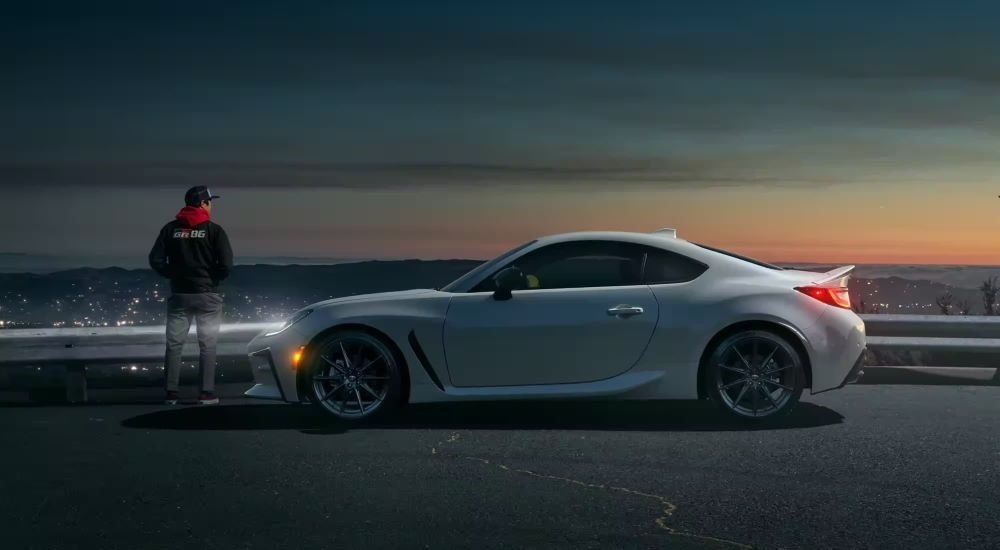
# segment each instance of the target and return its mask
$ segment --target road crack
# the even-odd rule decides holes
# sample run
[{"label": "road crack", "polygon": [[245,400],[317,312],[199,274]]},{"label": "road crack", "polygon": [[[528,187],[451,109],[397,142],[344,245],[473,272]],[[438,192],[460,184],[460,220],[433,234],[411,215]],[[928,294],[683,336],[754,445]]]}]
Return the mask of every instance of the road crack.
[{"label": "road crack", "polygon": [[[692,533],[679,530],[668,525],[668,521],[679,507],[662,496],[607,484],[590,483],[566,477],[540,473],[524,469],[513,468],[507,465],[479,457],[463,456],[463,459],[477,462],[494,467],[502,471],[542,479],[560,482],[581,487],[625,494],[653,500],[662,506],[662,514],[654,520],[657,527],[670,535],[717,543],[731,547],[743,548],[753,550],[753,546],[725,539]],[[431,455],[439,455],[439,449],[460,439],[460,434],[452,432],[447,439],[439,442],[431,448]]]}]

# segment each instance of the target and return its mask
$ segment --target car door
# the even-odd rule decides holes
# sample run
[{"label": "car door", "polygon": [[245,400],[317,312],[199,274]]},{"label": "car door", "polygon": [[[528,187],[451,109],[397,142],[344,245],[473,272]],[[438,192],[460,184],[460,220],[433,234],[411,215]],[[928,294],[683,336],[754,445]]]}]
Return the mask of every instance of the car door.
[{"label": "car door", "polygon": [[650,289],[640,281],[642,250],[624,243],[600,241],[567,243],[541,248],[509,264],[523,269],[532,287],[514,291],[510,300],[495,300],[488,281],[470,293],[453,296],[446,318],[443,336],[449,374],[453,385],[463,387],[509,386],[589,382],[613,377],[630,369],[643,354],[655,329],[659,312],[657,302]]}]

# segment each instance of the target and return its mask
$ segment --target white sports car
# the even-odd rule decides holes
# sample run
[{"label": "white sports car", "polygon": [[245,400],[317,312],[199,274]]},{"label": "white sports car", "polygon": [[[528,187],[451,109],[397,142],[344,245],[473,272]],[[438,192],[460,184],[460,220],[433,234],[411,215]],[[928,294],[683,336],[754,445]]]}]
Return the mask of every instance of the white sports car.
[{"label": "white sports car", "polygon": [[274,331],[261,334],[247,348],[256,382],[246,396],[315,404],[339,419],[360,420],[390,412],[403,404],[454,401],[574,398],[629,399],[711,399],[734,417],[759,420],[785,414],[794,407],[806,387],[814,394],[842,387],[861,376],[866,347],[865,325],[851,309],[847,283],[853,265],[822,273],[785,269],[678,238],[673,229],[650,233],[598,232],[562,234],[533,240],[479,266],[441,289],[423,289],[345,297],[317,303],[301,310]]}]

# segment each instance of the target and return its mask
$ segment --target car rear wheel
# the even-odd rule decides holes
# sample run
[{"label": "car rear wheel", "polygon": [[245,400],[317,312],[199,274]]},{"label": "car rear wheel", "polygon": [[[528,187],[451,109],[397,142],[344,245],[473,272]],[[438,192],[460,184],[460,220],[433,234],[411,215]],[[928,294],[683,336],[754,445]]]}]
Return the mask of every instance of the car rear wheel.
[{"label": "car rear wheel", "polygon": [[779,417],[787,414],[797,405],[805,384],[804,362],[799,352],[782,335],[766,330],[750,330],[731,335],[720,342],[711,355],[705,371],[707,388],[710,396],[728,415],[742,420],[757,421]]},{"label": "car rear wheel", "polygon": [[310,400],[326,412],[341,420],[359,421],[385,415],[393,411],[399,404],[402,387],[401,367],[390,347],[378,337],[363,331],[350,330],[331,334],[320,341],[308,355],[307,386]]}]

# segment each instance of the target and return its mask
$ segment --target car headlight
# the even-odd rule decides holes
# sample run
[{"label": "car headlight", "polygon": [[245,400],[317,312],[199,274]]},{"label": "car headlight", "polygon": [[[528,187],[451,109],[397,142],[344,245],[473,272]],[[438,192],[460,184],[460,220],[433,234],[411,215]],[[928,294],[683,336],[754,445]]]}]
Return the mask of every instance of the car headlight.
[{"label": "car headlight", "polygon": [[313,309],[306,309],[298,312],[290,318],[285,321],[277,330],[266,333],[265,336],[272,336],[280,333],[286,330],[293,325],[297,323],[312,313]]}]

